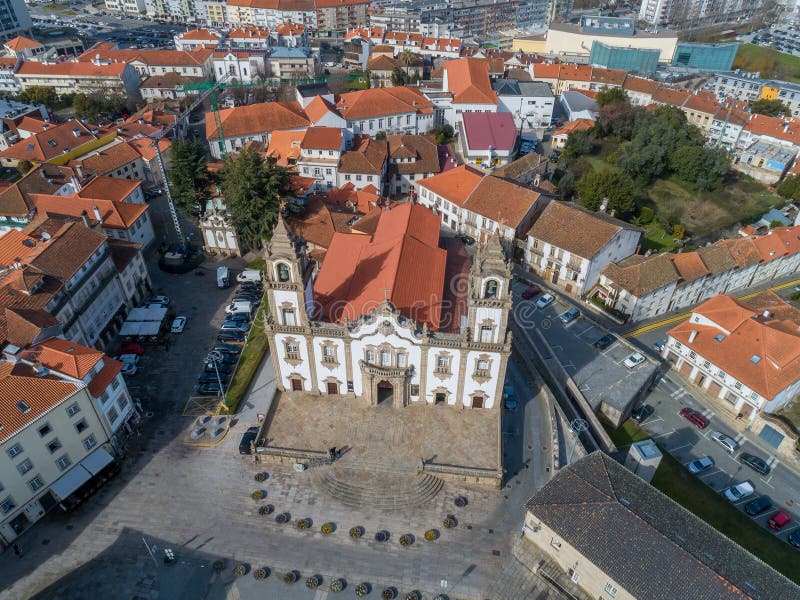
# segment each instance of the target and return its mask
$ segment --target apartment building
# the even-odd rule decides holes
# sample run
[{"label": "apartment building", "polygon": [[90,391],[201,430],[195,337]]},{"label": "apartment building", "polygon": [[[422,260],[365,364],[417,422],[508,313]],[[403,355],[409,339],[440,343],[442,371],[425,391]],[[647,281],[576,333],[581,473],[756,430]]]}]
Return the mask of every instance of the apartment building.
[{"label": "apartment building", "polygon": [[186,77],[195,77],[207,79],[213,77],[213,60],[214,48],[200,47],[193,50],[135,49],[119,49],[114,42],[100,42],[79,56],[77,60],[82,64],[90,63],[108,66],[124,64],[132,67],[141,78],[172,73]]},{"label": "apartment building", "polygon": [[249,25],[268,28],[274,30],[286,23],[308,26],[318,37],[327,37],[344,34],[347,30],[368,25],[369,18],[368,14],[369,0],[313,0],[309,2],[303,2],[299,0],[281,0],[277,2],[270,0],[226,0],[226,15],[227,23],[237,26],[242,25]]},{"label": "apartment building", "polygon": [[99,91],[136,96],[140,77],[132,66],[124,63],[108,63],[90,60],[85,62],[67,61],[54,63],[35,61],[23,61],[16,70],[15,77],[23,91],[35,86],[53,88],[57,94],[88,93]]},{"label": "apartment building", "polygon": [[23,0],[3,0],[0,4],[0,39],[7,40],[24,33],[29,33],[32,29],[32,22],[27,5]]},{"label": "apartment building", "polygon": [[316,181],[315,186],[318,191],[323,191],[338,186],[338,173],[340,160],[347,146],[351,144],[348,131],[337,128],[317,127],[309,127],[305,132],[300,145],[301,154],[296,163],[298,172],[303,176],[312,178]]}]

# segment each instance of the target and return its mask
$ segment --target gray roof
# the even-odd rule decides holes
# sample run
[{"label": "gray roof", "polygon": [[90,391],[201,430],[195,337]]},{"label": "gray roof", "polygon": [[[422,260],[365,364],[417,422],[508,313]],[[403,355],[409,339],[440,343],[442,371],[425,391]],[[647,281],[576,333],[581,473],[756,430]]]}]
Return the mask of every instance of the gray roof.
[{"label": "gray roof", "polygon": [[578,111],[585,110],[597,112],[599,107],[595,101],[582,93],[573,91],[566,91],[561,94],[561,102],[572,111]]},{"label": "gray roof", "polygon": [[504,79],[498,79],[492,82],[492,88],[498,95],[503,96],[543,97],[548,98],[554,97],[552,91],[547,83],[538,81],[523,81],[515,79]]},{"label": "gray roof", "polygon": [[332,94],[326,82],[318,83],[302,84],[295,87],[302,98],[312,98],[319,95],[329,95]]},{"label": "gray roof", "polygon": [[527,507],[535,516],[633,596],[650,600],[685,598],[700,600],[800,598],[800,588],[748,552],[603,453],[596,452],[564,468],[528,502]]}]

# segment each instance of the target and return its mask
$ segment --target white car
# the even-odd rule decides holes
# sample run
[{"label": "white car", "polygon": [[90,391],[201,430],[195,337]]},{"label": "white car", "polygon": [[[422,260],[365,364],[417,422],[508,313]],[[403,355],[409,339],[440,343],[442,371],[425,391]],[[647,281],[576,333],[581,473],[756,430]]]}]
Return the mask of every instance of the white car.
[{"label": "white car", "polygon": [[121,371],[123,375],[127,375],[131,376],[136,374],[138,368],[136,364],[128,362],[124,362],[123,367]]},{"label": "white car", "polygon": [[169,298],[163,295],[158,295],[152,297],[149,302],[151,303],[160,304],[164,306],[168,306],[170,302]]},{"label": "white car", "polygon": [[638,366],[643,363],[646,359],[642,354],[638,353],[633,353],[626,358],[623,363],[628,369],[632,369]]},{"label": "white car", "polygon": [[545,294],[537,300],[535,304],[537,308],[541,309],[545,308],[551,304],[555,301],[555,297],[550,294]]},{"label": "white car", "polygon": [[690,472],[694,474],[700,473],[714,466],[714,461],[712,457],[709,456],[705,456],[688,463],[687,467]]},{"label": "white car", "polygon": [[711,435],[711,439],[722,446],[725,450],[727,452],[732,455],[739,449],[739,445],[736,440],[718,431],[714,431]]},{"label": "white car", "polygon": [[173,321],[171,328],[171,333],[181,333],[184,329],[185,325],[187,321],[187,316],[177,316]]},{"label": "white car", "polygon": [[738,502],[748,497],[754,493],[754,487],[749,482],[745,481],[726,488],[723,492],[724,496],[731,502]]},{"label": "white car", "polygon": [[128,354],[123,354],[116,357],[116,361],[117,360],[126,364],[130,364],[137,365],[140,357],[136,354],[130,353]]}]

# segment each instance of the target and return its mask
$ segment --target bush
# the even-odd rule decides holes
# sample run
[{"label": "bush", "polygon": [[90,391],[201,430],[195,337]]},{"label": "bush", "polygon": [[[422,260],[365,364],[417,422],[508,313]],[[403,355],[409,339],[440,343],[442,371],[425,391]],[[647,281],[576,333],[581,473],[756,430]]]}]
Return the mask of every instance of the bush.
[{"label": "bush", "polygon": [[652,208],[646,206],[642,206],[640,210],[639,219],[640,223],[645,225],[649,224],[654,220],[655,214]]},{"label": "bush", "polygon": [[685,235],[685,230],[684,226],[679,224],[675,224],[673,227],[673,237],[677,239],[683,239]]}]

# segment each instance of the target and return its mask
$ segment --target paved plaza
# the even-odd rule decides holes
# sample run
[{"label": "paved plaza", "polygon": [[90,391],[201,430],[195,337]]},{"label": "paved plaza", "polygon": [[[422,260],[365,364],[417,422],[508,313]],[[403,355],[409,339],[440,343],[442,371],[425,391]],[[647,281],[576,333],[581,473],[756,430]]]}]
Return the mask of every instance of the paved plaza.
[{"label": "paved plaza", "polygon": [[274,400],[265,429],[267,446],[292,449],[325,451],[332,446],[349,449],[339,461],[343,466],[377,467],[382,470],[415,473],[421,460],[457,466],[497,469],[499,462],[499,412],[494,410],[473,410],[442,406],[430,406],[417,403],[398,409],[384,403],[374,407],[366,405],[363,399],[344,397],[309,396],[300,394],[278,394]]}]

